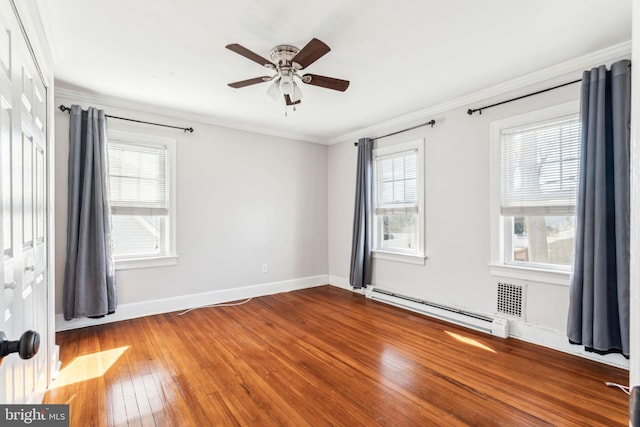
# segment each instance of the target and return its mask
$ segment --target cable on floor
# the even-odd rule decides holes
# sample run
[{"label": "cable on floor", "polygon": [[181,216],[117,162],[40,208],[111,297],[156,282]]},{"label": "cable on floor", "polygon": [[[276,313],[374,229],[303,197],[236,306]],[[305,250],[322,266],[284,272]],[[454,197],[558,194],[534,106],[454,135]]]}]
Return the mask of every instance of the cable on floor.
[{"label": "cable on floor", "polygon": [[252,297],[249,298],[241,302],[235,303],[223,303],[206,305],[195,307],[190,308],[184,311],[177,314],[177,316],[181,316],[190,312],[194,310],[204,308],[225,307],[237,306],[245,304],[252,300]]},{"label": "cable on floor", "polygon": [[611,382],[604,382],[605,385],[611,387],[617,387],[628,395],[630,395],[630,387],[615,383]]}]

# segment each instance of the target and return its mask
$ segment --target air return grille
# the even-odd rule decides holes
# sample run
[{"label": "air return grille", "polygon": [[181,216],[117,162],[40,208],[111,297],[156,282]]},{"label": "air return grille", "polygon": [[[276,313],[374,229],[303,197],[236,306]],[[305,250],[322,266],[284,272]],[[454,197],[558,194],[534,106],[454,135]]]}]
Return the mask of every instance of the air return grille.
[{"label": "air return grille", "polygon": [[522,318],[523,300],[523,286],[502,282],[498,282],[497,305],[497,312],[500,313],[515,317]]}]

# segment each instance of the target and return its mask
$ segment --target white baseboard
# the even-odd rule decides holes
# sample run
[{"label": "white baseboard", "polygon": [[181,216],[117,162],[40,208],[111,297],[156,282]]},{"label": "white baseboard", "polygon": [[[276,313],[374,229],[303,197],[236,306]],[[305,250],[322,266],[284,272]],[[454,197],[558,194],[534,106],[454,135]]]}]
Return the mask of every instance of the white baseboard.
[{"label": "white baseboard", "polygon": [[[614,354],[602,355],[595,353],[585,351],[583,346],[570,344],[566,336],[562,331],[558,331],[519,321],[509,319],[509,337],[518,339],[538,345],[606,364],[624,369],[629,370],[629,361],[619,354]],[[346,278],[334,275],[329,275],[329,284],[339,288],[361,293],[360,290],[353,290]],[[478,313],[491,317],[495,316],[495,314],[489,313]]]},{"label": "white baseboard", "polygon": [[340,276],[337,276],[329,274],[329,284],[346,290],[353,290],[352,286],[349,284],[349,280]]},{"label": "white baseboard", "polygon": [[141,317],[187,309],[193,307],[221,303],[243,299],[292,291],[328,284],[330,278],[326,274],[276,282],[247,286],[239,288],[228,289],[161,299],[119,305],[115,313],[98,319],[80,318],[65,321],[62,314],[56,314],[56,332],[109,323]]},{"label": "white baseboard", "polygon": [[355,289],[349,284],[349,279],[334,275],[329,274],[329,284],[336,287],[356,293],[364,295],[366,294],[367,289],[364,288],[360,289]]},{"label": "white baseboard", "polygon": [[584,346],[570,344],[565,333],[522,322],[509,320],[509,328],[510,336],[521,340],[546,347],[563,352],[624,369],[629,370],[629,360],[625,358],[620,354],[612,354],[602,355],[584,350]]}]

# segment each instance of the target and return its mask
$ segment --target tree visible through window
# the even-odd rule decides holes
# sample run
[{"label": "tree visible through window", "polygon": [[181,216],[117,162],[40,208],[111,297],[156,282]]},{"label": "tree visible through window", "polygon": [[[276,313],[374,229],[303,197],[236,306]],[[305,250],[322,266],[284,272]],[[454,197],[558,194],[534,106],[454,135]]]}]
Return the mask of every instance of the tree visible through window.
[{"label": "tree visible through window", "polygon": [[501,197],[500,208],[504,224],[505,236],[504,248],[505,264],[547,265],[568,268],[571,262],[575,232],[575,208],[579,167],[579,124],[577,113],[543,121],[501,130],[500,138],[501,160]]},{"label": "tree visible through window", "polygon": [[422,154],[423,140],[374,150],[375,184],[375,242],[374,247],[375,251],[391,252],[399,254],[422,255],[423,249],[423,229],[421,216],[423,164]]}]

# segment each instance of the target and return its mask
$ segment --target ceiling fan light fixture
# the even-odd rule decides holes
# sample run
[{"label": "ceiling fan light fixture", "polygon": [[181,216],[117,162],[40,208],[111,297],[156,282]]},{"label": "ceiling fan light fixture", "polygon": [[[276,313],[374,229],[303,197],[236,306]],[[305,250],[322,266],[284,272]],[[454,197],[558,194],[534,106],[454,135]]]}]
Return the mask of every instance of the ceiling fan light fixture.
[{"label": "ceiling fan light fixture", "polygon": [[303,96],[302,92],[299,85],[297,83],[293,82],[293,90],[291,94],[290,93],[290,98],[292,102],[297,102],[301,100]]},{"label": "ceiling fan light fixture", "polygon": [[314,38],[301,49],[291,45],[279,45],[273,48],[270,53],[271,61],[236,43],[227,45],[226,48],[238,54],[275,72],[273,76],[265,76],[229,83],[228,86],[237,89],[265,82],[271,82],[265,93],[275,100],[284,98],[286,106],[301,104],[302,92],[300,88],[301,83],[333,90],[343,92],[349,87],[349,81],[315,74],[299,75],[299,71],[306,68],[325,55],[331,50],[325,43]]},{"label": "ceiling fan light fixture", "polygon": [[292,77],[287,75],[283,75],[280,79],[279,85],[280,91],[283,95],[290,95],[293,93],[294,87],[295,82],[294,84]]},{"label": "ceiling fan light fixture", "polygon": [[275,101],[279,100],[281,98],[281,94],[279,86],[279,80],[276,79],[269,85],[267,91],[266,90],[267,95],[273,99]]}]

